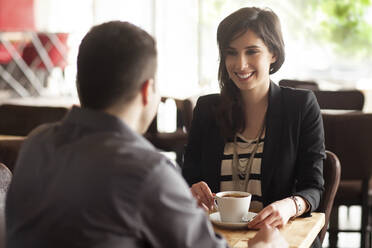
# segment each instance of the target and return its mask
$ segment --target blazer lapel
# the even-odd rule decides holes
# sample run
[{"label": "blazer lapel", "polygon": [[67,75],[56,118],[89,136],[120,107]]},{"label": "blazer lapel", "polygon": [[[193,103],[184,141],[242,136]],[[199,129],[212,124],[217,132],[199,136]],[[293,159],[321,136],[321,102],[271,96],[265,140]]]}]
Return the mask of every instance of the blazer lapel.
[{"label": "blazer lapel", "polygon": [[210,132],[211,132],[210,143],[211,152],[208,154],[215,154],[215,156],[211,156],[210,159],[210,170],[207,177],[210,177],[209,180],[211,182],[209,186],[210,186],[211,190],[216,193],[220,191],[221,164],[222,159],[223,155],[225,142],[222,136],[221,135],[220,128],[218,124],[217,115],[217,111],[219,111],[218,106],[219,108],[219,102],[218,102],[212,106],[214,107],[210,110],[214,112],[213,116],[217,117],[214,121],[215,125],[212,126]]},{"label": "blazer lapel", "polygon": [[211,133],[216,133],[214,141],[211,145],[212,146],[213,146],[216,152],[216,156],[211,156],[211,164],[213,167],[211,166],[210,170],[211,182],[213,182],[210,186],[211,190],[216,193],[220,191],[220,187],[221,169],[221,163],[223,155],[225,142],[219,133],[219,129],[217,127],[215,131]]},{"label": "blazer lapel", "polygon": [[269,98],[269,102],[266,119],[266,130],[263,157],[261,168],[262,178],[261,184],[262,194],[264,196],[263,201],[264,206],[268,205],[269,203],[267,199],[271,197],[268,197],[270,189],[270,182],[276,168],[275,165],[276,158],[278,155],[281,137],[282,121],[282,117],[281,113],[282,109],[282,103],[281,88],[272,82],[270,83]]}]

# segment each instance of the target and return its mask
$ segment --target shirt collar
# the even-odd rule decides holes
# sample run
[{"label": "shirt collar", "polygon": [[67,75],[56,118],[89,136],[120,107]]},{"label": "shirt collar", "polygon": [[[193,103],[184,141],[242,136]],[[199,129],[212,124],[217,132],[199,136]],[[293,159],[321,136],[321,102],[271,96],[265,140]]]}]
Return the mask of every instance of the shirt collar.
[{"label": "shirt collar", "polygon": [[153,147],[144,137],[133,130],[124,122],[116,116],[100,111],[90,109],[86,108],[82,108],[77,106],[73,106],[63,119],[63,123],[73,123],[84,126],[88,128],[98,132],[102,131],[114,132],[127,137],[127,138],[142,141],[147,144]]}]

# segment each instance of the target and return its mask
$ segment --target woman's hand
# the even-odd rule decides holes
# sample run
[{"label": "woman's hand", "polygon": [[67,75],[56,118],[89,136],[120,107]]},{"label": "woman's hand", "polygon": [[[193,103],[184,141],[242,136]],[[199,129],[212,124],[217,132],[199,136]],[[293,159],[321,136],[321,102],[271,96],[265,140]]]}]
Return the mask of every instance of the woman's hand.
[{"label": "woman's hand", "polygon": [[199,206],[203,208],[207,211],[212,210],[214,207],[214,195],[211,191],[209,187],[205,182],[201,181],[192,185],[191,190],[192,194],[196,199],[198,202]]},{"label": "woman's hand", "polygon": [[257,216],[249,223],[248,222],[248,227],[254,229],[261,229],[264,225],[268,225],[272,227],[281,227],[285,225],[291,217],[296,215],[296,206],[294,202],[291,198],[285,198],[285,199],[278,201],[272,203],[259,212]]}]

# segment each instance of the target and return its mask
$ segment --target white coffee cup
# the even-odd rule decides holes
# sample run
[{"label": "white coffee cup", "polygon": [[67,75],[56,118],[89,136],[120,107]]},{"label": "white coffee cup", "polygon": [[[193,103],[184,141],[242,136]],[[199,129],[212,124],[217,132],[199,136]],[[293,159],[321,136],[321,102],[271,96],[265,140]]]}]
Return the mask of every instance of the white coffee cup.
[{"label": "white coffee cup", "polygon": [[252,195],[250,193],[241,191],[224,191],[216,194],[216,197],[215,197],[220,215],[221,221],[224,222],[241,222],[243,217],[246,216],[249,210]]}]

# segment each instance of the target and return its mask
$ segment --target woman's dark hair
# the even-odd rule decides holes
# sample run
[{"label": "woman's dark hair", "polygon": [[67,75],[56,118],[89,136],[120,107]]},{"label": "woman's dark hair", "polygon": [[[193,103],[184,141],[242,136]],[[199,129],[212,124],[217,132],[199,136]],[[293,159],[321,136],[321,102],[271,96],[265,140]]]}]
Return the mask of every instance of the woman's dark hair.
[{"label": "woman's dark hair", "polygon": [[127,22],[116,21],[112,21],[93,27],[86,35],[80,44],[77,62],[77,81],[76,81],[79,97],[82,107],[94,109],[104,109],[113,105],[120,101],[124,103],[129,102],[139,91],[144,81],[154,77],[156,69],[156,60],[157,54],[155,41],[147,32],[136,26]]},{"label": "woman's dark hair", "polygon": [[285,57],[284,44],[279,19],[275,13],[269,9],[262,9],[253,7],[242,8],[226,17],[218,26],[217,37],[220,58],[218,76],[221,92],[220,119],[219,117],[222,134],[225,139],[230,139],[238,132],[243,131],[245,127],[244,106],[240,92],[229,76],[225,64],[225,51],[233,40],[241,36],[248,30],[252,31],[262,40],[269,50],[275,57],[276,61],[270,65],[270,69],[269,73],[272,74],[279,70],[284,61]]}]

